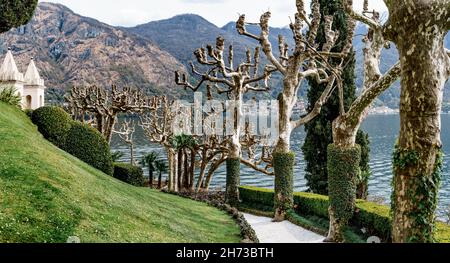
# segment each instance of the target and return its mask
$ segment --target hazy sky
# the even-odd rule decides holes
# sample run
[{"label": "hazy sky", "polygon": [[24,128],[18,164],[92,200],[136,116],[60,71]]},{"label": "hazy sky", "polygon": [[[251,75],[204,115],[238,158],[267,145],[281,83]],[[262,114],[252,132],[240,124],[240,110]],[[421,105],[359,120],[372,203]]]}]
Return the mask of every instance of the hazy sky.
[{"label": "hazy sky", "polygon": [[[51,0],[41,1],[39,2],[54,2],[63,4],[67,6],[75,12],[84,16],[91,17],[111,25],[132,26],[156,20],[169,18],[179,14],[190,13],[198,14],[217,25],[222,26],[231,21],[237,20],[239,14],[246,14],[249,21],[258,21],[260,15],[264,12],[268,10],[272,11],[272,21],[271,25],[279,27],[285,26],[289,24],[289,17],[295,15],[295,0]],[[371,7],[384,12],[386,8],[382,0],[369,0]],[[361,9],[363,0],[355,0],[355,7]],[[310,0],[307,0],[309,5]]]}]

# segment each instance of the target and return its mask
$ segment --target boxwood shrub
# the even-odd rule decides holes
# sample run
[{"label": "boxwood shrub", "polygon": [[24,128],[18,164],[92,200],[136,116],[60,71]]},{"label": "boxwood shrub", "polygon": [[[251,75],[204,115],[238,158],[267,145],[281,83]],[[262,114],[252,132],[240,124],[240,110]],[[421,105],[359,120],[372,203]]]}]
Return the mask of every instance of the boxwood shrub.
[{"label": "boxwood shrub", "polygon": [[95,129],[78,122],[73,122],[73,123],[67,135],[66,142],[63,148],[64,150],[90,165],[100,170],[109,175],[113,175],[113,163],[109,145],[102,135]]},{"label": "boxwood shrub", "polygon": [[[391,237],[391,226],[390,207],[363,200],[357,200],[355,212],[349,223],[353,226],[366,229],[369,235],[375,235],[379,237],[384,241],[390,241]],[[300,192],[294,192],[294,205],[298,214],[303,215],[312,215],[327,219],[328,215],[329,200],[327,196],[310,193]],[[257,208],[260,207],[273,207],[273,203],[274,191],[270,189],[261,188],[246,186],[240,186],[240,197],[244,206]],[[435,238],[437,242],[450,243],[450,226],[441,222],[436,222],[436,229]]]},{"label": "boxwood shrub", "polygon": [[144,176],[142,168],[130,164],[124,163],[114,163],[114,170],[113,177],[117,179],[132,185],[137,186],[144,186]]},{"label": "boxwood shrub", "polygon": [[66,138],[68,133],[71,127],[73,122],[69,114],[65,112],[62,108],[54,106],[46,106],[37,109],[31,113],[31,118],[32,122],[37,126],[38,130],[44,137],[46,139],[62,149],[64,147]]}]

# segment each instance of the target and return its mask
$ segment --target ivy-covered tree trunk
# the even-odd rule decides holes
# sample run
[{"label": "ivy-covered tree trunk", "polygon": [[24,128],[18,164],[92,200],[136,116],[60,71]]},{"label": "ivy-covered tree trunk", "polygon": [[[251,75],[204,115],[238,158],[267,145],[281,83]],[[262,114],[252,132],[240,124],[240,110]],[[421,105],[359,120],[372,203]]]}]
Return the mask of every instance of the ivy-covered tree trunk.
[{"label": "ivy-covered tree trunk", "polygon": [[344,242],[344,229],[350,219],[352,218],[355,205],[356,185],[356,177],[359,172],[359,165],[361,153],[360,146],[356,145],[347,147],[343,147],[335,144],[330,144],[328,148],[328,170],[329,194],[334,197],[330,199],[329,215],[330,217],[330,230],[326,241],[339,242]]},{"label": "ivy-covered tree trunk", "polygon": [[227,172],[226,181],[226,203],[231,205],[232,206],[236,207],[238,206],[240,201],[239,196],[240,174],[240,159],[238,158],[233,159],[229,158],[226,161],[226,174]]},{"label": "ivy-covered tree trunk", "polygon": [[[273,221],[277,222],[285,220],[287,210],[291,209],[293,205],[293,178],[295,158],[295,154],[290,149],[290,139],[292,131],[291,120],[292,110],[297,100],[297,97],[291,94],[297,89],[294,88],[299,85],[297,75],[285,78],[285,84],[284,92],[278,97],[279,107],[279,128],[278,141],[273,153],[273,164],[275,176],[274,189],[275,193],[274,198],[274,208],[275,212]],[[299,72],[297,70],[292,72]]]},{"label": "ivy-covered tree trunk", "polygon": [[231,138],[230,143],[230,147],[229,156],[226,161],[226,186],[225,199],[227,203],[233,206],[238,206],[240,201],[239,196],[240,174],[240,168],[241,154],[242,148],[240,140],[241,132],[241,118],[243,118],[243,111],[242,107],[243,99],[243,90],[242,81],[238,78],[235,79],[236,83],[238,83],[234,89],[233,96],[235,99],[235,104],[233,108],[233,114],[234,118],[233,129]]},{"label": "ivy-covered tree trunk", "polygon": [[435,212],[440,179],[441,151],[440,129],[441,125],[440,116],[444,84],[449,75],[449,58],[443,46],[444,38],[450,27],[450,1],[422,1],[417,0],[405,2],[401,4],[393,3],[389,6],[390,16],[386,33],[396,44],[400,54],[401,68],[400,130],[397,148],[394,157],[394,189],[392,198],[393,222],[392,236],[393,242],[432,242]]}]

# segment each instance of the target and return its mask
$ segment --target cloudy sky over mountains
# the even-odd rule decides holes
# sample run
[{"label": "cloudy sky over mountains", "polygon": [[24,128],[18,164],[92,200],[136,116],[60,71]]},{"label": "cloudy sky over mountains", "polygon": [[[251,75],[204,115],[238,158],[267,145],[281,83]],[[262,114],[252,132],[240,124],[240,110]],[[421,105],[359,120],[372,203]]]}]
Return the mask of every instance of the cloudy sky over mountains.
[{"label": "cloudy sky over mountains", "polygon": [[[268,10],[272,11],[272,26],[281,27],[285,26],[289,24],[289,16],[292,17],[295,12],[295,0],[112,0],[48,0],[44,1],[64,4],[75,12],[82,15],[94,18],[106,23],[117,26],[133,26],[151,21],[169,18],[179,14],[192,13],[200,15],[220,27],[231,21],[237,20],[239,14],[246,14],[249,21],[258,21],[260,15],[264,12]],[[370,7],[385,12],[386,8],[382,0],[369,0]],[[363,0],[354,0],[355,9],[361,9]],[[308,7],[311,0],[306,0]]]}]

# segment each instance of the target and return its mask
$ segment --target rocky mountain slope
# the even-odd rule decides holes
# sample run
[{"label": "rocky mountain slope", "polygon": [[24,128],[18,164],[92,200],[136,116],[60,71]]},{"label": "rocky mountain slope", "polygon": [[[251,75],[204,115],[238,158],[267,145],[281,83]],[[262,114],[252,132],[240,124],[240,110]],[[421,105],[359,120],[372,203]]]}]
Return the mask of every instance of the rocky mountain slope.
[{"label": "rocky mountain slope", "polygon": [[107,25],[96,20],[78,15],[62,5],[47,3],[40,3],[33,19],[28,25],[13,30],[0,36],[0,59],[5,53],[7,48],[11,46],[20,70],[24,70],[31,57],[35,57],[37,65],[49,88],[68,88],[73,85],[84,85],[95,84],[108,87],[115,83],[120,86],[129,85],[152,90],[151,93],[179,93],[179,90],[173,90],[173,72],[184,68],[182,64],[170,54],[148,40],[118,28]]},{"label": "rocky mountain slope", "polygon": [[[173,70],[185,70],[190,61],[196,60],[193,54],[194,49],[210,44],[214,45],[217,36],[224,36],[227,45],[233,44],[235,52],[235,62],[244,60],[246,48],[253,48],[257,45],[255,41],[237,34],[234,21],[220,28],[200,16],[191,14],[179,15],[169,19],[156,21],[130,28],[123,28],[110,26],[93,19],[78,15],[62,5],[46,3],[40,3],[33,20],[26,26],[11,31],[0,36],[0,60],[8,47],[12,47],[20,69],[24,70],[31,56],[35,57],[38,66],[49,87],[57,88],[49,91],[54,92],[75,85],[97,84],[107,87],[113,84],[134,86],[150,90],[154,94],[168,94],[181,97],[188,93],[174,86]],[[367,29],[362,25],[358,25],[354,41],[357,62],[356,75],[356,83],[359,88],[362,84],[362,74],[363,44],[361,40]],[[378,104],[395,108],[398,106],[400,91],[398,83],[379,97]],[[289,45],[293,46],[292,33],[289,28],[271,28],[270,40],[277,51],[279,33],[284,35]],[[388,70],[398,59],[398,53],[394,45],[389,50],[383,50],[382,71]],[[273,88],[271,94],[263,95],[275,97],[281,87],[281,77],[275,74],[271,82]],[[259,27],[248,25],[248,31],[259,35]],[[447,36],[445,46],[450,49],[450,36]],[[450,93],[446,92],[444,100],[450,103]],[[306,87],[301,90],[301,95],[306,94]],[[56,92],[59,96],[63,92]]]}]

